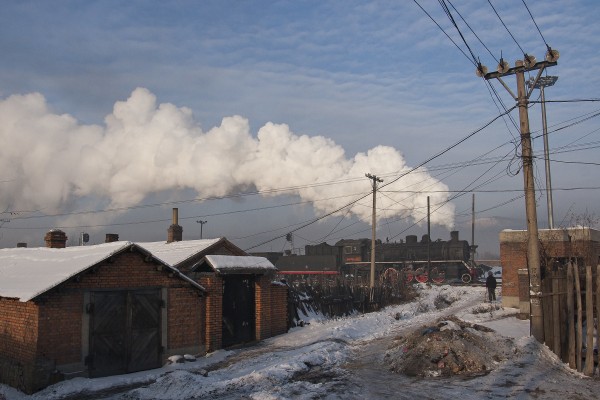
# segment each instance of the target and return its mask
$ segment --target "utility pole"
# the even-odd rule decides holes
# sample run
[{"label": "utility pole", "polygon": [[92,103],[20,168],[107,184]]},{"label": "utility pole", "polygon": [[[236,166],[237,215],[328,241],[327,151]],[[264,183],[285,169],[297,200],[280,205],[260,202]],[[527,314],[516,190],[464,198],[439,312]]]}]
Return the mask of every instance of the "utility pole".
[{"label": "utility pole", "polygon": [[[536,209],[531,138],[529,127],[528,111],[529,97],[533,89],[527,92],[525,85],[525,72],[539,70],[533,84],[535,85],[540,78],[543,71],[547,67],[556,65],[559,57],[559,52],[548,47],[548,51],[546,55],[546,61],[536,63],[535,57],[525,54],[523,60],[517,60],[514,68],[508,68],[508,64],[501,58],[497,72],[486,73],[486,68],[479,64],[477,72],[479,76],[483,76],[486,80],[497,79],[517,102],[519,110],[521,145],[525,196],[528,239],[527,258],[530,286],[530,332],[539,343],[544,343],[544,320],[543,315],[540,267],[539,241]],[[517,90],[517,97],[501,78],[513,74],[516,76]]]},{"label": "utility pole", "polygon": [[473,192],[472,197],[472,207],[471,238],[471,255],[472,267],[476,267],[475,257],[477,245],[476,247],[475,242],[475,195]]},{"label": "utility pole", "polygon": [[431,235],[430,214],[430,196],[427,196],[427,233],[428,237],[427,248],[427,271],[428,275],[430,274],[431,270]]},{"label": "utility pole", "polygon": [[372,217],[372,227],[371,250],[370,287],[372,289],[375,285],[375,252],[376,230],[376,199],[377,183],[383,182],[383,180],[374,175],[368,174],[368,173],[364,176],[372,180],[373,194]]},{"label": "utility pole", "polygon": [[544,88],[554,85],[559,78],[556,76],[547,76],[543,77],[540,77],[536,84],[531,78],[528,82],[529,88],[540,88],[542,119],[543,132],[544,154],[545,163],[546,183],[547,213],[548,211],[548,225],[549,229],[554,229],[553,218],[553,210],[552,191],[550,167],[549,150],[547,128],[545,97]]},{"label": "utility pole", "polygon": [[203,228],[204,224],[205,224],[209,221],[203,220],[197,220],[196,222],[200,224],[201,228],[200,237],[200,239],[203,239]]}]

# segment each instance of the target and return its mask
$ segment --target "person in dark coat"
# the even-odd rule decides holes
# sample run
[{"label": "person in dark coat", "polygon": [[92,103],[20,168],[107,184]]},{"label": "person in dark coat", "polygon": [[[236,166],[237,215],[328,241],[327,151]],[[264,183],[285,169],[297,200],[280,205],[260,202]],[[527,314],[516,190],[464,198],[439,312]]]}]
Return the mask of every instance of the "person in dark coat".
[{"label": "person in dark coat", "polygon": [[489,302],[496,301],[495,288],[496,290],[497,283],[496,279],[493,275],[492,271],[488,271],[488,276],[486,280],[486,286],[488,294],[488,298]]}]

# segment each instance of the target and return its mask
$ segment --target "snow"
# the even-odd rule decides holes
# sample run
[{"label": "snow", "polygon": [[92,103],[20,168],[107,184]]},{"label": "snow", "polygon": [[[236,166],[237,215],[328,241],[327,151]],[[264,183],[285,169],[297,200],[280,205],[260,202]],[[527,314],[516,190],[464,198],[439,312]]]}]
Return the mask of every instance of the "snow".
[{"label": "snow", "polygon": [[193,240],[179,241],[168,243],[163,241],[159,242],[141,242],[136,244],[145,249],[160,260],[171,266],[175,266],[212,246],[223,239],[221,238],[214,239],[209,239]]},{"label": "snow", "polygon": [[164,242],[149,242],[135,243],[127,241],[121,241],[88,246],[77,246],[62,248],[16,248],[0,249],[0,297],[13,298],[26,302],[66,281],[70,278],[103,261],[133,245],[151,253],[154,257],[173,269],[180,277],[199,289],[204,290],[202,286],[179,272],[175,266],[223,239],[194,240],[168,243]]},{"label": "snow", "polygon": [[[309,324],[255,345],[230,351],[221,350],[190,362],[168,364],[160,369],[119,376],[91,379],[78,378],[56,384],[29,397],[9,387],[0,385],[0,400],[3,396],[8,400],[99,398],[110,399],[248,399],[420,399],[481,399],[528,398],[562,399],[568,398],[595,399],[600,398],[600,381],[598,377],[588,378],[568,368],[547,347],[536,342],[529,334],[529,322],[516,319],[517,309],[504,309],[498,304],[483,303],[485,288],[418,285],[419,297],[410,303],[390,307],[378,312],[331,319],[316,315],[302,317]],[[490,374],[469,379],[443,378],[428,378],[417,380],[393,373],[386,369],[382,361],[388,346],[395,338],[430,325],[438,319],[451,316],[490,327],[497,332],[491,338],[499,344],[509,341],[515,356],[498,363]],[[438,298],[445,298],[446,308],[435,307]]]},{"label": "snow", "polygon": [[204,257],[214,270],[220,273],[229,273],[241,271],[251,272],[254,271],[275,271],[276,269],[273,264],[264,257],[250,256],[237,256],[215,255],[208,255]]},{"label": "snow", "polygon": [[0,296],[10,298],[16,298],[24,302],[31,300],[40,294],[56,286],[90,267],[106,259],[132,245],[132,242],[114,242],[92,246],[79,246],[60,249],[43,247],[39,248],[20,248],[0,249]]}]

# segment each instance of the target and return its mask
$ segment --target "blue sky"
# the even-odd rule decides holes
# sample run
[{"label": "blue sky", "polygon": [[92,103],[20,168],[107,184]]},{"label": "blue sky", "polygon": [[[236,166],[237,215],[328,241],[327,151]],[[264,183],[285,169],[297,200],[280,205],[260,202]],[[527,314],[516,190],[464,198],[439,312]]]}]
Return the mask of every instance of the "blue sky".
[{"label": "blue sky", "polygon": [[[103,141],[104,154],[113,154],[107,139],[115,126],[106,123],[117,102],[125,102],[137,88],[144,88],[147,96],[155,96],[155,108],[171,103],[177,110],[189,110],[189,120],[174,112],[171,128],[185,125],[184,139],[195,138],[223,125],[223,118],[239,115],[246,120],[251,139],[269,122],[288,125],[292,144],[303,145],[296,137],[324,137],[343,150],[345,161],[380,145],[397,149],[408,167],[416,166],[495,118],[500,112],[483,80],[475,76],[475,67],[413,1],[170,1],[101,1],[4,1],[0,21],[0,100],[13,116],[12,96],[40,93],[47,108],[41,114],[72,116],[71,125],[47,127],[51,141]],[[92,241],[102,242],[104,233],[115,231],[127,240],[160,240],[165,236],[172,206],[179,206],[185,238],[196,238],[200,231],[196,219],[208,219],[204,236],[227,236],[246,248],[267,240],[328,211],[305,204],[282,207],[300,200],[320,202],[324,193],[263,196],[173,204],[210,195],[234,195],[257,184],[270,190],[290,187],[285,177],[304,175],[299,165],[268,182],[233,179],[230,186],[209,191],[201,185],[227,181],[227,165],[219,166],[220,174],[190,184],[184,176],[172,187],[162,184],[118,204],[123,207],[164,204],[120,213],[95,213],[93,219],[77,219],[70,215],[41,219],[46,214],[67,214],[116,206],[114,186],[95,183],[84,190],[81,176],[60,182],[60,175],[43,178],[55,159],[65,159],[65,176],[81,164],[72,147],[45,146],[48,154],[23,144],[20,154],[6,145],[2,158],[15,160],[0,173],[4,194],[0,199],[4,222],[0,230],[0,247],[11,247],[21,240],[39,246],[46,228],[60,225],[73,240],[81,230],[90,231]],[[525,229],[524,199],[513,200],[523,185],[518,169],[518,157],[458,169],[458,164],[480,157],[503,157],[516,150],[508,143],[519,135],[510,121],[501,119],[452,150],[427,164],[431,176],[451,192],[478,185],[476,200],[478,241],[482,251],[498,252],[497,235],[502,228]],[[547,43],[562,54],[557,66],[547,72],[560,77],[556,85],[545,90],[547,101],[600,98],[598,3],[594,1],[532,1],[526,1]],[[597,190],[557,190],[579,187],[598,187],[597,165],[556,163],[552,167],[556,224],[568,224],[571,215],[597,214]],[[456,0],[451,2],[496,58],[504,57],[511,65],[524,56],[486,0]],[[550,134],[550,148],[568,150],[550,157],[557,161],[595,162],[598,121],[597,117]],[[546,47],[521,0],[491,1],[523,50],[542,60]],[[356,210],[335,216],[297,232],[295,247],[316,241],[369,236],[368,223],[358,221]],[[403,211],[383,208],[377,236],[397,240],[409,234],[425,234],[425,225],[410,228],[418,216],[395,220]],[[548,103],[548,124],[576,122],[600,108],[600,102]],[[469,240],[471,193],[452,200],[455,228]],[[454,9],[452,13],[474,54],[493,71],[497,62],[473,35]],[[466,48],[437,1],[421,0],[421,4],[468,55]],[[448,222],[443,217],[432,227],[432,238],[449,239]],[[115,171],[143,171],[143,158],[135,167],[120,165],[97,174],[111,180]],[[531,132],[536,136],[541,128],[540,105],[530,107]],[[49,193],[47,202],[37,199],[31,187],[42,191],[56,182],[64,188],[60,193]],[[173,174],[212,174],[201,156],[196,169],[173,170]],[[538,191],[538,216],[540,227],[546,227],[545,195]],[[31,135],[21,135],[32,140],[44,136],[44,115],[35,114],[39,121]],[[389,181],[398,176],[369,160],[372,170]],[[4,123],[3,140],[9,142],[19,136],[16,127]],[[314,184],[322,172],[291,180],[298,186]],[[515,104],[499,83],[492,84],[508,108]],[[135,149],[121,140],[118,144],[132,154],[152,152],[152,147]],[[543,159],[536,161],[536,173],[540,188],[544,187]],[[277,252],[287,245],[280,239],[260,248]],[[277,208],[218,216],[213,214],[266,207]],[[98,178],[90,161],[85,172],[90,181]],[[256,143],[244,136],[233,136],[253,147]],[[534,150],[542,151],[542,139],[535,139]],[[516,92],[514,76],[504,81]],[[153,183],[166,179],[162,175],[147,180]],[[363,177],[364,192],[369,192],[369,181]],[[351,178],[362,178],[356,167]],[[228,157],[226,151],[213,165]],[[129,135],[144,143],[144,136]]]}]

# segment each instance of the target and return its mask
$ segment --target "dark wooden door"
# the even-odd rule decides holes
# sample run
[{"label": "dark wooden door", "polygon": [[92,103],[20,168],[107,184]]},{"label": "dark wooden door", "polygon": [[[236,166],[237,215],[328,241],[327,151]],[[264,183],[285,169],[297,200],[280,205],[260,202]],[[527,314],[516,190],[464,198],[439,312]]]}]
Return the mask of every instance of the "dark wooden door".
[{"label": "dark wooden door", "polygon": [[223,347],[228,347],[234,345],[252,341],[255,339],[255,303],[254,278],[247,276],[233,276],[224,278],[223,283],[223,316],[222,343]]},{"label": "dark wooden door", "polygon": [[161,344],[160,337],[160,291],[156,289],[131,291],[102,291],[92,292],[90,298],[91,302],[90,335],[90,355],[89,359],[90,376],[96,377],[127,373],[160,367]]}]

